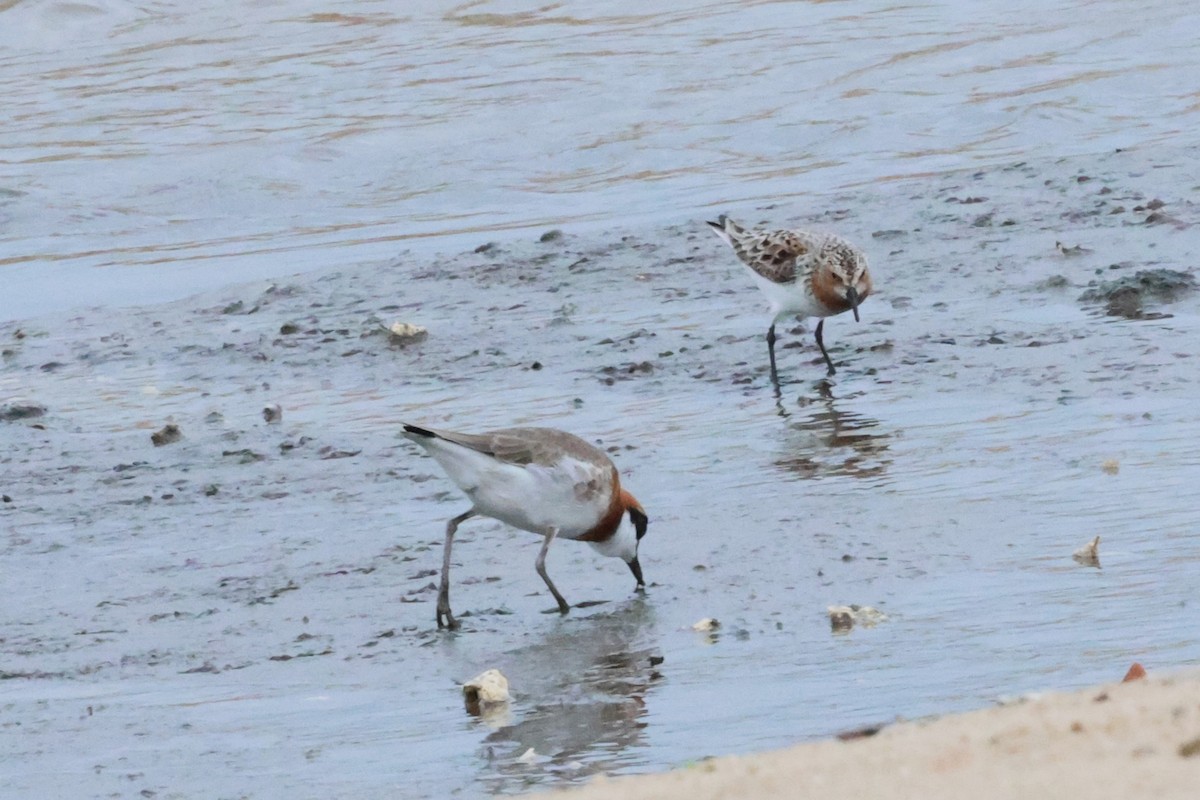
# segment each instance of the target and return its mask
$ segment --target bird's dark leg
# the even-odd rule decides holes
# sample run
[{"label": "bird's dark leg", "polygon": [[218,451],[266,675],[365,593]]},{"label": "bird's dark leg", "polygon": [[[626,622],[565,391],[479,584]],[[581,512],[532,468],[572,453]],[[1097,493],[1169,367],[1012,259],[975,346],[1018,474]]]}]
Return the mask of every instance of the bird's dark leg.
[{"label": "bird's dark leg", "polygon": [[443,564],[437,602],[437,623],[439,629],[445,627],[451,630],[457,629],[459,624],[452,614],[449,603],[449,576],[453,538],[460,523],[476,515],[477,511],[473,508],[448,521],[445,535]]},{"label": "bird's dark leg", "polygon": [[815,330],[815,337],[824,358],[828,367],[827,375],[831,376],[837,373],[832,361],[825,347],[823,340],[823,326],[824,320],[822,317],[819,321]]},{"label": "bird's dark leg", "polygon": [[779,385],[774,348],[776,338],[775,329],[775,325],[773,322],[767,331],[766,339],[768,346],[770,365],[771,379],[777,390],[779,389]]},{"label": "bird's dark leg", "polygon": [[553,527],[548,530],[536,561],[536,570],[542,578],[556,600],[560,613],[565,614],[569,612],[570,606],[559,592],[548,575],[545,565],[545,561],[548,550],[559,530]]}]

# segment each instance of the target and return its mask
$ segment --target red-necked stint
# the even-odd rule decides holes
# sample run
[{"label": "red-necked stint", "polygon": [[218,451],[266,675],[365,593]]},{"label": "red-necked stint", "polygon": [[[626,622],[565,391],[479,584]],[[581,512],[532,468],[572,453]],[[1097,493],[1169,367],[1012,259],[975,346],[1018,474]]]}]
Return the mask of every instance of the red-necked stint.
[{"label": "red-necked stint", "polygon": [[509,428],[474,434],[435,430],[404,424],[404,435],[424,448],[472,502],[472,507],[447,522],[437,609],[438,627],[458,628],[449,605],[449,576],[453,538],[459,524],[474,516],[487,516],[545,537],[535,567],[565,615],[570,607],[547,574],[545,562],[547,552],[555,537],[588,542],[601,554],[621,558],[631,569],[639,591],[645,587],[637,549],[647,530],[648,518],[639,502],[621,487],[617,468],[606,454],[574,435],[551,428]]},{"label": "red-necked stint", "polygon": [[747,230],[722,214],[716,222],[707,222],[721,238],[730,245],[742,263],[748,267],[759,287],[767,297],[771,307],[772,321],[767,334],[772,380],[778,385],[774,351],[776,322],[789,314],[820,318],[815,331],[815,337],[828,367],[828,375],[834,375],[836,370],[823,342],[823,319],[850,310],[859,321],[858,305],[870,295],[872,284],[865,254],[850,242],[836,235],[798,230]]}]

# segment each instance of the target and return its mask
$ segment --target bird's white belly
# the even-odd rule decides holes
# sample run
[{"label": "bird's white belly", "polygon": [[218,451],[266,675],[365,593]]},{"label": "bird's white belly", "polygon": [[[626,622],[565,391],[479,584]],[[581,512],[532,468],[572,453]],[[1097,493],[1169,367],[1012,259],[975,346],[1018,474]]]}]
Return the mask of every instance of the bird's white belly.
[{"label": "bird's white belly", "polygon": [[773,317],[777,319],[786,315],[798,315],[803,317],[828,316],[832,313],[817,302],[810,290],[810,283],[803,278],[788,284],[775,283],[748,269],[770,304]]},{"label": "bird's white belly", "polygon": [[557,528],[559,538],[577,539],[594,527],[607,508],[607,499],[601,502],[580,499],[575,492],[576,477],[568,472],[534,466],[519,466],[496,463],[473,488],[465,490],[478,512],[521,529],[542,534],[552,527]]}]

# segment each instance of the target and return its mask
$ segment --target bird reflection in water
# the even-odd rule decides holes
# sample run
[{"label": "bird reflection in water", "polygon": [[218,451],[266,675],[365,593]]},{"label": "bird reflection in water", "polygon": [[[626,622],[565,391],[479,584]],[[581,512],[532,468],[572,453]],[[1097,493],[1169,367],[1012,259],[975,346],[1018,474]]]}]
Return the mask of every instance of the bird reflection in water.
[{"label": "bird reflection in water", "polygon": [[876,478],[885,474],[893,461],[889,453],[891,434],[881,431],[879,420],[851,411],[845,411],[838,407],[839,400],[833,396],[832,383],[824,379],[816,384],[816,396],[799,396],[796,409],[789,410],[780,395],[776,395],[777,413],[788,421],[784,443],[786,453],[775,462],[778,467],[807,479],[834,476],[846,476],[864,479]]},{"label": "bird reflection in water", "polygon": [[641,640],[651,613],[645,600],[637,597],[607,615],[589,617],[585,623],[547,635],[541,642],[508,655],[514,684],[513,723],[498,727],[484,738],[480,754],[488,762],[480,779],[492,794],[521,792],[536,786],[547,788],[580,782],[591,776],[639,764],[638,750],[646,746],[643,739],[647,697],[661,679],[659,650]]}]

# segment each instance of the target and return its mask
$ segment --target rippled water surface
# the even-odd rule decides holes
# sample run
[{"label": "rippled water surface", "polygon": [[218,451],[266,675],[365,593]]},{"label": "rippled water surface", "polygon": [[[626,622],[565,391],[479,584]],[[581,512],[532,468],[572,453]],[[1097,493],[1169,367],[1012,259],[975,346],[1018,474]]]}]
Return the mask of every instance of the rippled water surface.
[{"label": "rippled water surface", "polygon": [[706,207],[785,197],[802,209],[811,195],[901,175],[1168,140],[1196,127],[1199,12],[1186,3],[1085,0],[1067,3],[710,2],[681,5],[660,0],[609,0],[597,3],[276,1],[251,3],[94,0],[8,0],[0,5],[0,87],[7,110],[0,122],[0,263],[7,282],[30,296],[0,298],[0,318],[89,302],[156,299],[247,277],[389,256],[416,238],[544,225],[652,218],[689,219]]}]

